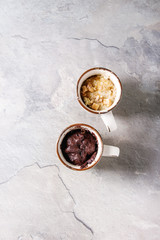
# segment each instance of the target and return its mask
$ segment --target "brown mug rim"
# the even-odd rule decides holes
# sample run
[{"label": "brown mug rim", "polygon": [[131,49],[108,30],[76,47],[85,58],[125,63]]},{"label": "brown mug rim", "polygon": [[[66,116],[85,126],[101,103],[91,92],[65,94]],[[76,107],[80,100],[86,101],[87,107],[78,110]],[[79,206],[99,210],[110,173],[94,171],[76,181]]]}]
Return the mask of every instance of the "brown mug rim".
[{"label": "brown mug rim", "polygon": [[[58,139],[56,146],[56,152],[60,161],[67,167],[73,170],[80,171],[88,170],[89,169],[95,166],[100,160],[102,156],[103,150],[103,144],[104,146],[102,139],[102,138],[99,132],[93,127],[87,124],[81,123],[78,123],[70,125],[62,131]],[[73,126],[78,127],[79,125],[79,127],[83,126],[81,127],[88,127],[95,131],[98,136],[99,136],[102,146],[102,151],[98,159],[94,164],[89,167],[88,167],[77,169],[66,164],[60,156],[58,149],[59,142],[61,137],[64,133],[64,132],[70,128],[75,127]]]},{"label": "brown mug rim", "polygon": [[[119,78],[114,72],[109,69],[102,67],[93,67],[95,68],[91,68],[85,71],[80,77],[77,82],[77,86],[76,90],[77,94],[77,99],[81,106],[86,110],[92,113],[97,114],[104,114],[109,112],[115,108],[116,106],[117,108],[117,106],[121,99],[122,93],[122,84]],[[92,109],[88,109],[85,105],[82,104],[82,100],[79,99],[78,89],[79,83],[82,77],[88,72],[94,70],[98,70],[96,69],[101,70],[106,70],[110,72],[114,75],[115,75],[119,82],[121,90],[120,98],[119,99],[115,106],[112,107],[112,108],[104,112],[96,111],[98,112],[93,111]]]}]

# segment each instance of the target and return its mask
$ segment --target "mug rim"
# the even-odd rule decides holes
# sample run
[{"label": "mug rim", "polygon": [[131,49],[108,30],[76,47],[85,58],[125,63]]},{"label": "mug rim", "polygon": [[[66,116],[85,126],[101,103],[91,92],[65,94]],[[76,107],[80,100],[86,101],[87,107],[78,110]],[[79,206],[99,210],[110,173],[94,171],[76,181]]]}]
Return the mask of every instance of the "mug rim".
[{"label": "mug rim", "polygon": [[[95,128],[87,124],[81,123],[78,123],[70,125],[62,131],[58,139],[56,146],[56,150],[59,160],[67,167],[73,170],[80,171],[88,170],[89,169],[95,166],[100,160],[101,159],[104,147],[104,146],[101,135],[100,134]],[[100,155],[97,161],[92,165],[88,167],[85,167],[81,169],[82,168],[77,169],[66,164],[61,157],[58,150],[59,142],[62,136],[65,132],[66,131],[71,128],[75,126],[76,128],[76,126],[79,127],[77,126],[81,127],[81,126],[90,128],[94,131],[95,131],[97,135],[98,135],[102,146],[102,150]]]},{"label": "mug rim", "polygon": [[[102,67],[93,67],[95,68],[91,68],[85,71],[79,78],[77,82],[77,86],[76,90],[77,94],[77,99],[80,104],[83,108],[89,112],[96,114],[103,114],[107,113],[111,111],[116,107],[117,107],[117,106],[121,99],[122,95],[122,84],[119,78],[114,72],[109,69]],[[115,75],[120,85],[121,92],[120,95],[119,99],[116,104],[115,106],[114,106],[110,109],[103,112],[97,111],[96,112],[93,110],[86,107],[84,103],[84,105],[82,104],[82,100],[80,100],[78,92],[78,89],[79,83],[82,77],[88,72],[92,71],[93,70],[103,70],[108,71],[114,75]]]}]

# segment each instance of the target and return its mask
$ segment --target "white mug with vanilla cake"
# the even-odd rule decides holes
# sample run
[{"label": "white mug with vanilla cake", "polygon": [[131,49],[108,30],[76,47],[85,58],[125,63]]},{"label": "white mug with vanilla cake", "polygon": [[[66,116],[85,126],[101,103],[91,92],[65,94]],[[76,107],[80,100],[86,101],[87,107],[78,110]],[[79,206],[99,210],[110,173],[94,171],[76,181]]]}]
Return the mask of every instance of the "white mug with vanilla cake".
[{"label": "white mug with vanilla cake", "polygon": [[[120,100],[122,92],[122,86],[120,81],[117,75],[110,70],[105,68],[99,67],[95,67],[97,68],[92,68],[83,73],[80,77],[77,83],[77,98],[82,107],[86,110],[92,113],[97,114],[101,114],[102,119],[109,131],[111,127],[108,125],[114,125],[113,129],[117,127],[114,126],[116,125],[114,117],[111,111],[112,109],[116,107]],[[110,112],[110,114],[107,113]]]}]

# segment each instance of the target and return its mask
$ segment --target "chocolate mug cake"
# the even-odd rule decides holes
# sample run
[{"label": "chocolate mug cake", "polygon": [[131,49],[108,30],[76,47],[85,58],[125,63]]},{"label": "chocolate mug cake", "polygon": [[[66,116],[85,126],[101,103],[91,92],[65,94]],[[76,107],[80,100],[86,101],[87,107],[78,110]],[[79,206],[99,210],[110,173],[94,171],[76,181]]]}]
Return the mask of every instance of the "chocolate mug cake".
[{"label": "chocolate mug cake", "polygon": [[77,130],[73,130],[66,134],[61,144],[61,148],[63,155],[67,161],[75,165],[81,166],[81,168],[83,168],[88,164],[92,163],[96,157],[98,146],[96,138],[89,130],[81,129],[75,129]]},{"label": "chocolate mug cake", "polygon": [[82,171],[90,169],[96,165],[100,160],[102,156],[109,157],[118,157],[120,152],[120,150],[117,146],[104,145],[103,141],[99,133],[96,129],[89,125],[82,123],[77,123],[69,126],[62,131],[58,139],[56,147],[57,154],[60,161],[67,167],[73,170],[80,171]]}]

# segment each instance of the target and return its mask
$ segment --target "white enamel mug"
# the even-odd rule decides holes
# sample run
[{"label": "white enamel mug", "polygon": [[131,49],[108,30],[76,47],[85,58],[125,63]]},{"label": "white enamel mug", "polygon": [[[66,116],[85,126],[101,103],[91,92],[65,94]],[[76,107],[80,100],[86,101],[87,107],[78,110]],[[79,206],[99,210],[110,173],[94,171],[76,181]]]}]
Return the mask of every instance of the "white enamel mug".
[{"label": "white enamel mug", "polygon": [[[122,92],[122,86],[120,80],[117,75],[110,70],[105,68],[99,67],[95,67],[97,68],[92,68],[84,72],[80,77],[77,83],[77,98],[81,106],[86,110],[92,113],[96,114],[100,114],[101,117],[108,130],[108,131],[112,131],[116,129],[117,127],[114,117],[111,110],[116,107],[119,102],[121,98]],[[81,94],[81,88],[84,81],[88,78],[95,75],[99,75],[99,74],[103,75],[106,79],[109,77],[111,81],[112,81],[116,88],[117,94],[116,92],[116,97],[114,103],[108,108],[104,110],[94,110],[85,105],[85,104],[82,99]]]},{"label": "white enamel mug", "polygon": [[[76,123],[78,124],[75,124],[71,125],[64,130],[59,137],[57,143],[57,154],[61,162],[67,167],[73,170],[81,171],[90,169],[91,168],[97,164],[100,160],[102,156],[111,157],[118,157],[120,153],[120,149],[119,148],[114,146],[104,145],[103,141],[98,131],[91,126],[86,124]],[[96,156],[93,162],[89,164],[88,164],[83,168],[81,168],[81,166],[71,164],[71,163],[67,161],[63,155],[61,147],[62,142],[67,133],[68,133],[73,130],[77,130],[75,129],[82,129],[87,130],[96,137],[98,147]]]}]

